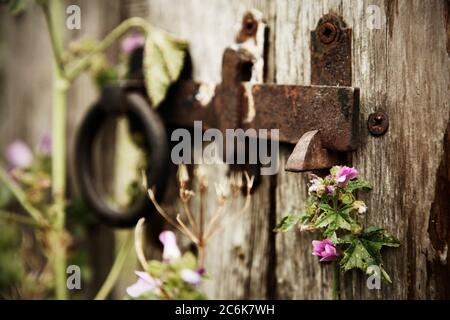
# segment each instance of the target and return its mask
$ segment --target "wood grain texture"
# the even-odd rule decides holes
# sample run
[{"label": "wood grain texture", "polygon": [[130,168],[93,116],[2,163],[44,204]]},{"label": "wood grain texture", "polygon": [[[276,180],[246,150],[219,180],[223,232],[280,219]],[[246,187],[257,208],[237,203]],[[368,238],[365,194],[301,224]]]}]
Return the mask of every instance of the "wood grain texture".
[{"label": "wood grain texture", "polygon": [[[354,155],[353,163],[359,170],[362,176],[374,184],[372,192],[360,195],[368,204],[369,209],[365,220],[368,225],[379,225],[389,229],[403,242],[400,249],[386,251],[385,265],[393,280],[393,285],[382,284],[382,290],[367,290],[364,276],[357,272],[351,272],[342,279],[342,298],[350,299],[367,298],[384,298],[388,299],[445,297],[442,290],[435,290],[439,283],[448,282],[447,253],[435,248],[447,249],[448,234],[438,243],[431,243],[428,226],[436,224],[430,218],[430,209],[434,198],[437,170],[443,156],[443,143],[449,115],[449,60],[446,50],[445,1],[431,1],[426,3],[419,1],[316,1],[312,2],[279,1],[277,7],[277,82],[309,83],[309,38],[305,30],[308,23],[312,28],[321,15],[331,10],[343,16],[345,21],[353,28],[353,85],[361,89],[361,146]],[[281,298],[327,298],[330,283],[328,266],[320,266],[309,254],[311,237],[298,234],[277,235],[277,273],[280,285],[278,289]],[[277,197],[277,213],[278,217],[297,207],[304,207],[306,177],[281,173],[278,178]],[[390,125],[388,133],[380,138],[371,137],[367,131],[365,123],[369,114],[376,110],[383,110],[389,115]],[[371,4],[378,5],[387,18],[380,31],[367,28],[367,7]],[[448,208],[443,207],[439,217],[448,222]],[[440,264],[444,264],[439,275],[433,272]],[[442,193],[439,197],[446,197],[448,202],[448,195]]]},{"label": "wood grain texture", "polygon": [[[266,177],[254,194],[251,208],[241,219],[226,218],[223,224],[227,227],[215,237],[208,247],[206,253],[206,267],[213,280],[206,286],[210,298],[267,298],[271,293],[269,289],[271,280],[269,267],[272,263],[271,254],[273,247],[270,214],[271,209],[269,192],[272,179]],[[170,1],[146,1],[149,22],[188,40],[193,67],[193,79],[200,81],[216,83],[221,82],[221,66],[224,49],[233,43],[236,33],[239,29],[243,13],[248,9],[255,8],[263,12],[272,32],[273,32],[275,19],[273,1]],[[209,213],[215,212],[216,198],[213,186],[225,178],[227,170],[208,166],[209,183],[212,187],[207,200]],[[168,195],[175,195],[171,190],[166,195],[166,209],[176,211],[178,203],[167,205],[174,200]],[[274,81],[274,64],[270,64],[266,76],[267,81]],[[271,62],[274,58],[274,48],[272,45],[267,57]],[[142,7],[142,1],[137,1],[129,8]],[[269,41],[273,42],[273,33],[269,37]],[[236,209],[230,208],[230,214]],[[171,180],[174,186],[176,180]]]},{"label": "wood grain texture", "polygon": [[[39,142],[40,136],[46,132],[50,126],[51,92],[47,89],[51,87],[52,75],[51,52],[50,41],[46,32],[44,18],[39,8],[34,6],[18,17],[11,17],[4,7],[2,9],[3,41],[3,59],[2,66],[4,77],[3,97],[0,109],[0,146],[4,147],[16,139],[22,139],[34,147]],[[34,85],[23,85],[32,83]]]},{"label": "wood grain texture", "polygon": [[[346,299],[361,299],[450,298],[450,263],[447,252],[450,244],[449,179],[449,164],[450,69],[448,49],[448,30],[449,3],[444,0],[396,0],[331,0],[299,1],[293,0],[199,1],[130,0],[123,3],[122,16],[144,16],[149,22],[189,41],[195,80],[217,83],[221,80],[221,62],[224,49],[233,42],[242,13],[249,7],[263,11],[269,27],[269,43],[266,82],[309,85],[310,81],[310,31],[314,29],[321,16],[331,11],[341,15],[353,32],[352,51],[353,86],[359,87],[361,92],[360,115],[361,146],[353,155],[352,163],[364,178],[372,182],[374,190],[359,195],[368,205],[365,224],[386,227],[403,242],[399,249],[385,249],[385,266],[394,284],[382,284],[381,290],[367,290],[366,276],[357,271],[347,273],[341,280],[341,298]],[[318,262],[311,254],[311,242],[317,235],[297,231],[284,234],[275,234],[271,231],[276,221],[286,214],[304,210],[307,193],[307,174],[287,173],[282,169],[293,146],[282,146],[280,154],[280,171],[276,177],[264,177],[254,194],[251,210],[239,221],[227,216],[224,230],[211,243],[207,251],[206,268],[212,279],[206,286],[210,298],[237,298],[328,299],[331,295],[331,267]],[[37,143],[37,134],[49,126],[50,92],[50,50],[41,15],[30,12],[19,18],[2,18],[7,44],[6,61],[15,61],[4,66],[5,81],[4,98],[0,107],[0,146],[18,136],[32,143]],[[71,97],[70,132],[76,127],[84,110],[95,97],[95,92],[85,77],[77,82]],[[85,31],[100,36],[114,25],[115,18],[107,18],[102,12],[112,10],[105,1],[83,2],[90,9]],[[370,136],[366,128],[367,117],[378,109],[389,114],[390,127],[386,135],[377,138]],[[169,179],[172,186],[166,193],[164,205],[170,212],[178,212],[182,206],[176,200],[176,178],[173,171]],[[384,17],[380,29],[368,29],[369,5],[377,5]],[[227,169],[209,167],[208,172],[211,186],[225,178]],[[212,187],[207,198],[208,212],[213,212],[216,200]],[[150,256],[160,256],[158,246],[151,246]],[[183,249],[191,245],[183,239]],[[28,64],[38,56],[39,63]],[[29,34],[29,42],[20,40]]]}]

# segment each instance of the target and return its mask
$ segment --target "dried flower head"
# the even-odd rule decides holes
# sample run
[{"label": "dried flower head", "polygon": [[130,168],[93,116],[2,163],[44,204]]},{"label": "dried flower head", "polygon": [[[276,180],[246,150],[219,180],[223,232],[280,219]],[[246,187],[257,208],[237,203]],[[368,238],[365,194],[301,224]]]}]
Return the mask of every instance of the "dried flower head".
[{"label": "dried flower head", "polygon": [[233,196],[237,196],[240,192],[243,186],[243,180],[242,173],[240,172],[236,172],[230,175],[230,185]]},{"label": "dried flower head", "polygon": [[208,186],[207,175],[207,171],[205,166],[200,165],[196,167],[195,174],[198,180],[200,193],[201,192],[205,191]]},{"label": "dried flower head", "polygon": [[187,184],[189,181],[189,176],[187,168],[185,164],[180,164],[178,168],[178,174],[177,172],[178,179],[180,186],[184,188]]},{"label": "dried flower head", "polygon": [[217,198],[220,205],[221,203],[221,206],[230,195],[230,185],[228,181],[226,180],[224,181],[219,182],[221,183],[215,183],[215,187]]}]

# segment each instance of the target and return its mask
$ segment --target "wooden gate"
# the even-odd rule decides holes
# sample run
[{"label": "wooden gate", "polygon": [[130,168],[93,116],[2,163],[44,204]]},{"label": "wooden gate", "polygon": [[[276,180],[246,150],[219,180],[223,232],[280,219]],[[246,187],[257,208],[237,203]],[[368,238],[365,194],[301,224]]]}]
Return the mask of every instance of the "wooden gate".
[{"label": "wooden gate", "polygon": [[[381,290],[369,290],[366,286],[366,276],[358,272],[350,272],[341,278],[341,299],[405,299],[450,298],[450,261],[447,254],[450,241],[450,123],[449,2],[444,0],[421,1],[393,0],[313,0],[253,0],[237,1],[165,0],[89,1],[74,1],[81,6],[84,21],[81,32],[105,32],[126,16],[140,16],[188,41],[193,64],[193,79],[217,84],[221,79],[221,60],[225,48],[234,42],[236,27],[246,9],[256,8],[263,13],[269,29],[265,82],[310,85],[310,33],[324,14],[333,12],[341,16],[352,30],[352,86],[360,88],[360,127],[361,145],[353,155],[352,163],[364,178],[372,182],[374,189],[362,197],[369,207],[365,222],[388,228],[403,243],[399,249],[386,251],[385,266],[394,283],[382,285]],[[328,299],[331,295],[331,267],[319,264],[311,253],[312,234],[296,232],[277,234],[272,231],[277,221],[287,214],[305,209],[307,174],[284,172],[284,166],[293,146],[282,145],[280,151],[280,172],[275,176],[264,176],[254,193],[250,210],[239,220],[227,218],[225,229],[207,246],[206,267],[213,280],[207,284],[210,298],[243,299]],[[23,127],[23,137],[33,140],[33,132],[48,123],[49,93],[43,93],[51,85],[38,65],[49,65],[49,39],[43,39],[35,46],[18,41],[45,33],[43,19],[29,12],[19,20],[2,20],[9,40],[16,39],[6,58],[5,78],[9,94],[2,98],[0,137],[3,144],[20,129],[15,124],[24,113],[33,115]],[[70,127],[72,133],[85,108],[95,95],[85,81],[80,80],[71,95],[70,112],[74,114]],[[380,110],[388,115],[390,124],[387,133],[380,137],[370,136],[366,125],[369,114]],[[22,81],[40,81],[40,92],[26,92],[18,88]],[[211,183],[220,181],[226,173],[226,169],[208,168]],[[176,210],[180,203],[172,203],[176,196],[175,190],[168,190],[164,203],[166,208]],[[378,12],[381,18],[380,27],[372,26]],[[176,178],[172,174],[170,183],[175,186]],[[215,196],[211,193],[209,203],[214,204]],[[78,95],[81,90],[88,90],[89,94]],[[34,60],[32,68],[23,68]],[[69,38],[77,36],[67,31]],[[101,14],[107,9],[110,14]]]}]

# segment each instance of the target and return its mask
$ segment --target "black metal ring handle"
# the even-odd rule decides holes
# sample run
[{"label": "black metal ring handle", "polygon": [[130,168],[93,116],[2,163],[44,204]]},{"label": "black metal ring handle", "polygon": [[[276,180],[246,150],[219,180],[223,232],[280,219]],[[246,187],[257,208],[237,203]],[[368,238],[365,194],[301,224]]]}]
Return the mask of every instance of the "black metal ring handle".
[{"label": "black metal ring handle", "polygon": [[81,124],[76,140],[75,150],[76,164],[75,170],[81,194],[85,200],[94,210],[101,221],[114,227],[129,227],[135,225],[140,218],[154,210],[153,206],[145,193],[129,207],[122,209],[113,208],[107,204],[95,188],[93,176],[92,158],[95,138],[108,118],[126,115],[130,123],[130,128],[138,131],[142,134],[145,148],[149,158],[146,172],[147,186],[156,188],[156,198],[161,199],[165,190],[169,164],[169,151],[166,133],[163,122],[157,113],[153,111],[143,95],[137,92],[129,92],[122,86],[109,86],[104,89],[100,99],[88,112]]}]

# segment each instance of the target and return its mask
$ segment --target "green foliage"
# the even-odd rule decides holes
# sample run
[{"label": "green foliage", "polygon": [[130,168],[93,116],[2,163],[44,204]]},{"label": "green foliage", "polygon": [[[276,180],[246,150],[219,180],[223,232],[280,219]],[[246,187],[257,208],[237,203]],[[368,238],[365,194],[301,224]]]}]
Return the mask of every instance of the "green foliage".
[{"label": "green foliage", "polygon": [[195,256],[190,252],[186,252],[181,258],[174,261],[170,264],[171,269],[175,271],[180,271],[183,269],[189,269],[193,270],[197,268],[197,260]]},{"label": "green foliage", "polygon": [[[86,68],[86,70],[90,75],[99,90],[100,89],[109,84],[118,81],[122,76],[120,70],[124,68],[124,64],[126,64],[126,59],[121,59],[117,65],[114,65],[109,62],[105,52],[98,52],[92,55]],[[69,65],[75,61],[80,59],[85,56],[90,55],[98,45],[99,42],[87,36],[85,36],[79,40],[71,42],[67,51],[64,52],[62,57],[63,61],[67,65]]]},{"label": "green foliage", "polygon": [[12,194],[0,180],[0,209],[4,208],[9,204],[12,199]]},{"label": "green foliage", "polygon": [[293,215],[288,215],[282,218],[282,219],[277,225],[274,230],[274,231],[279,232],[285,232],[291,230],[292,228],[298,224],[302,217],[302,215],[298,214],[291,214]]},{"label": "green foliage", "polygon": [[370,183],[368,181],[360,179],[356,179],[349,182],[350,183],[346,186],[346,190],[351,193],[359,189],[372,189],[372,187]]},{"label": "green foliage", "polygon": [[152,29],[148,33],[145,45],[144,56],[144,73],[146,86],[148,94],[152,102],[153,107],[157,108],[164,99],[171,84],[177,80],[182,70],[185,56],[186,43],[161,30]]},{"label": "green foliage", "polygon": [[383,276],[386,281],[391,282],[390,278],[383,268],[383,263],[381,253],[382,246],[393,247],[399,247],[400,241],[390,234],[385,229],[374,227],[370,227],[359,235],[355,235],[351,234],[341,238],[339,242],[343,244],[349,244],[348,248],[345,250],[344,255],[340,262],[341,270],[344,272],[356,268],[360,269],[365,272],[367,272],[368,268],[373,265],[379,266]]},{"label": "green foliage", "polygon": [[322,204],[318,207],[320,207],[322,212],[315,222],[315,228],[325,228],[324,234],[326,238],[335,237],[336,233],[339,229],[350,230],[355,223],[350,214],[352,207],[347,205],[337,210],[331,207],[327,204]]},{"label": "green foliage", "polygon": [[358,222],[359,216],[366,211],[366,206],[363,201],[356,199],[356,192],[363,189],[371,189],[370,183],[357,177],[357,171],[353,168],[337,166],[330,169],[330,174],[324,178],[312,175],[309,185],[308,207],[305,214],[292,214],[284,217],[276,227],[275,231],[287,231],[300,224],[300,230],[317,230],[321,231],[324,239],[328,239],[336,246],[344,251],[342,256],[336,253],[336,257],[342,257],[340,261],[340,268],[342,272],[357,268],[369,274],[372,266],[378,266],[384,279],[391,283],[389,276],[383,268],[381,252],[382,247],[398,247],[401,243],[384,229],[377,227],[369,227],[364,230],[363,226]]},{"label": "green foliage", "polygon": [[81,196],[78,196],[71,200],[67,208],[67,214],[75,226],[80,226],[84,230],[86,226],[91,226],[97,223],[98,221],[93,211]]},{"label": "green foliage", "polygon": [[[148,262],[147,272],[152,278],[160,282],[157,290],[153,291],[149,291],[136,298],[139,300],[143,299],[148,300],[173,299],[176,300],[195,300],[206,299],[206,295],[200,288],[185,281],[181,276],[181,272],[184,270],[191,270],[193,271],[197,269],[197,259],[191,252],[187,252],[181,257],[170,262],[164,261],[152,260]],[[207,278],[202,275],[203,280]]]},{"label": "green foliage", "polygon": [[0,298],[8,292],[10,288],[19,284],[24,274],[24,267],[20,255],[20,233],[17,227],[15,227],[13,223],[8,223],[0,219],[0,293]]}]

